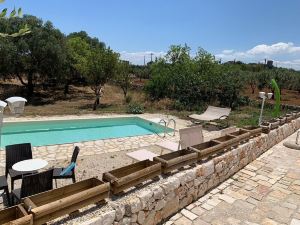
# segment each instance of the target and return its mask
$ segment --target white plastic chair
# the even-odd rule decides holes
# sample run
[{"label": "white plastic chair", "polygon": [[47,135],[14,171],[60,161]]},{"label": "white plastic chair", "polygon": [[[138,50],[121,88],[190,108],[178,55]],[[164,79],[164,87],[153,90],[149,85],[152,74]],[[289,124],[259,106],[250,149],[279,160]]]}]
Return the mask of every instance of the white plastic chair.
[{"label": "white plastic chair", "polygon": [[[157,143],[156,145],[163,148],[167,149],[171,151],[175,151],[183,149],[185,149],[188,147],[189,147],[203,143],[204,139],[201,125],[197,126],[180,129],[179,130],[180,140],[178,144],[178,142],[174,142],[167,140]],[[175,146],[177,146],[177,149],[175,149]]]}]

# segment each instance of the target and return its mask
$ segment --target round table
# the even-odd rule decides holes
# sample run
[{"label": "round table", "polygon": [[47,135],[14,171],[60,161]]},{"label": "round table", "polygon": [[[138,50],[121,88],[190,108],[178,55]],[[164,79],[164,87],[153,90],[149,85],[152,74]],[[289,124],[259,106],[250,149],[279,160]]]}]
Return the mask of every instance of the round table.
[{"label": "round table", "polygon": [[48,162],[42,159],[31,159],[27,160],[24,160],[17,163],[12,166],[12,169],[21,172],[27,172],[39,170],[47,166],[48,164]]}]

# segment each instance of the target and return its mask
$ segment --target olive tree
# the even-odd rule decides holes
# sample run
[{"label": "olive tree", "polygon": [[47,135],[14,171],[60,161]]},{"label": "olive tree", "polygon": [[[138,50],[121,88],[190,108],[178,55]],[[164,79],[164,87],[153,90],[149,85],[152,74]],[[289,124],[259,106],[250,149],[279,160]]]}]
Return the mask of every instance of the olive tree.
[{"label": "olive tree", "polygon": [[64,83],[64,93],[65,95],[69,93],[69,86],[71,83],[74,77],[79,74],[83,75],[87,73],[87,65],[89,56],[91,53],[91,48],[88,42],[84,39],[78,36],[72,36],[67,38],[66,44],[68,69],[68,73],[64,74],[63,78],[62,76],[62,80]]},{"label": "olive tree", "polygon": [[122,89],[124,96],[125,100],[126,99],[128,92],[129,89],[131,85],[131,69],[130,65],[128,61],[124,61],[120,60],[117,65],[117,67],[115,79],[116,84]]},{"label": "olive tree", "polygon": [[10,51],[11,57],[9,73],[17,77],[26,88],[28,97],[32,97],[35,85],[39,82],[45,82],[50,78],[55,78],[62,75],[65,71],[64,68],[66,63],[65,38],[63,34],[57,29],[53,27],[52,23],[48,21],[44,23],[43,21],[33,16],[25,16],[22,18],[14,18],[7,21],[9,26],[12,31],[17,30],[25,23],[30,25],[31,29],[31,34],[12,39],[8,39],[10,45],[1,45],[0,50],[5,52],[9,46],[14,51]]},{"label": "olive tree", "polygon": [[119,56],[118,54],[113,52],[111,49],[107,48],[101,49],[103,48],[96,48],[92,49],[87,61],[87,70],[84,74],[89,84],[95,95],[95,100],[93,110],[96,110],[98,105],[100,104],[100,100],[103,94],[104,85],[110,80],[114,77],[116,69]]}]

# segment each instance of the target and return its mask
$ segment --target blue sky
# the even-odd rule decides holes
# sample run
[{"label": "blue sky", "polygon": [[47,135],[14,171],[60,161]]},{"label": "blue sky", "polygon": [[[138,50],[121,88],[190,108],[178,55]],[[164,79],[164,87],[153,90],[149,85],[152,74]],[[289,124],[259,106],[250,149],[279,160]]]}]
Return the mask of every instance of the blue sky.
[{"label": "blue sky", "polygon": [[120,52],[123,58],[127,59],[134,63],[142,63],[144,54],[149,61],[151,51],[157,56],[163,55],[171,44],[182,44],[187,43],[192,49],[192,53],[196,51],[198,47],[202,47],[224,61],[235,59],[250,62],[262,61],[264,58],[273,59],[278,65],[300,69],[300,0],[294,0],[205,0],[105,0],[50,0],[7,0],[2,6],[7,6],[12,9],[14,5],[23,8],[24,13],[32,14],[43,19],[52,21],[55,26],[67,34],[74,31],[86,30],[90,35],[99,38],[116,51]]}]

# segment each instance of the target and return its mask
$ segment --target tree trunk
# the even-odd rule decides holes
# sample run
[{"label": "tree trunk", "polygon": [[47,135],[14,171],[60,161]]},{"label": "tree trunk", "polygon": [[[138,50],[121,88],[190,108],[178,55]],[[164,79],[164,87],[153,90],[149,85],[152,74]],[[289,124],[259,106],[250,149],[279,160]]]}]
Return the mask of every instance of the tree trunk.
[{"label": "tree trunk", "polygon": [[100,98],[101,97],[97,96],[93,106],[93,110],[96,110],[98,105],[100,104]]},{"label": "tree trunk", "polygon": [[121,88],[123,89],[124,99],[126,99],[127,95],[127,89],[125,88]]},{"label": "tree trunk", "polygon": [[28,97],[32,97],[33,95],[34,90],[33,79],[33,72],[30,71],[28,74],[27,90],[27,95]]},{"label": "tree trunk", "polygon": [[69,89],[70,81],[69,80],[67,81],[66,82],[64,86],[64,95],[70,94],[69,93]]},{"label": "tree trunk", "polygon": [[252,92],[253,95],[255,92],[255,86],[251,86]]}]

